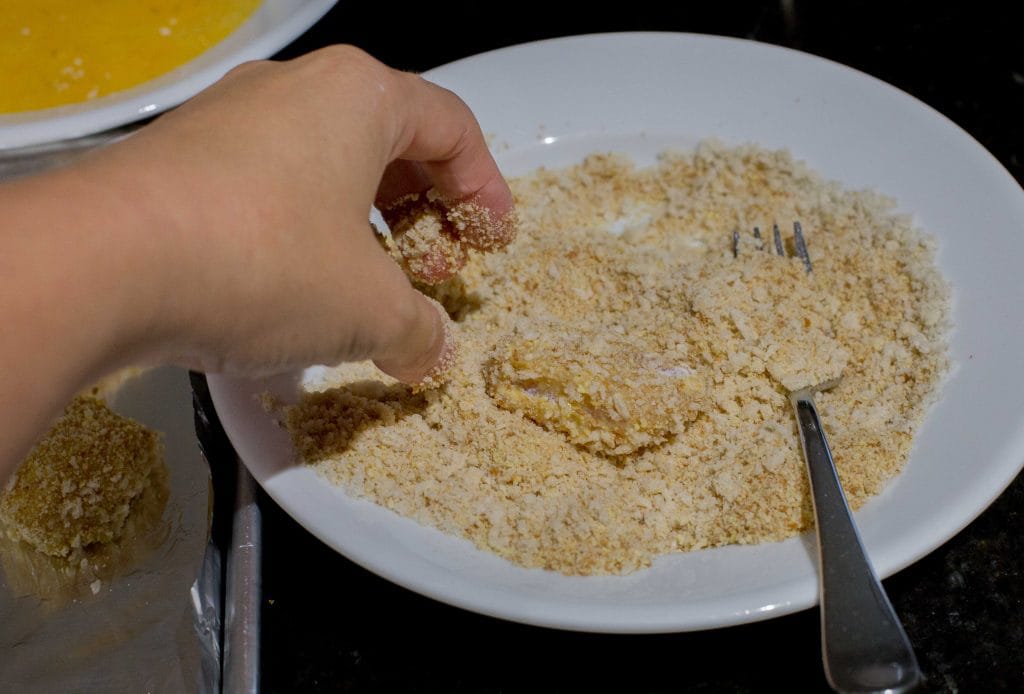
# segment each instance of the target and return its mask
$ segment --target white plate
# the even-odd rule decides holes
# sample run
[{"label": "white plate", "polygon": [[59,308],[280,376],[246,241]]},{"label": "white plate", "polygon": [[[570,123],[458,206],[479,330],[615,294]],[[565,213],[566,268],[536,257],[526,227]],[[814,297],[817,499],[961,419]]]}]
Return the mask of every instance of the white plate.
[{"label": "white plate", "polygon": [[303,33],[334,5],[337,0],[265,0],[246,22],[221,42],[193,60],[170,72],[135,87],[95,100],[53,108],[0,116],[0,150],[17,148],[92,134],[157,114],[184,101],[214,82],[239,63],[272,55]]},{"label": "white plate", "polygon": [[[500,50],[446,65],[426,75],[464,97],[493,138],[497,157],[507,175],[521,174],[539,165],[562,166],[598,149],[625,150],[645,162],[667,143],[685,147],[711,136],[736,144],[751,141],[771,148],[785,147],[824,175],[854,187],[872,187],[896,197],[917,222],[940,239],[939,263],[955,289],[953,356],[958,365],[923,427],[905,471],[856,515],[871,559],[882,576],[890,575],[938,547],[983,511],[1015,477],[1024,462],[1024,328],[1019,313],[1024,297],[1019,275],[1024,259],[1024,193],[990,154],[949,120],[899,90],[847,67],[786,49],[740,40],[681,34],[620,34],[566,38]],[[283,394],[293,389],[294,377],[266,383],[237,382],[215,376],[209,380],[213,399],[236,449],[268,493],[306,528],[348,558],[397,583],[441,601],[495,616],[538,625],[607,632],[654,632],[702,629],[758,620],[807,608],[817,601],[812,537],[750,547],[729,547],[659,558],[651,568],[623,577],[572,577],[521,568],[371,504],[348,497],[306,468],[295,466],[288,439],[261,410],[253,396],[267,386]]]}]

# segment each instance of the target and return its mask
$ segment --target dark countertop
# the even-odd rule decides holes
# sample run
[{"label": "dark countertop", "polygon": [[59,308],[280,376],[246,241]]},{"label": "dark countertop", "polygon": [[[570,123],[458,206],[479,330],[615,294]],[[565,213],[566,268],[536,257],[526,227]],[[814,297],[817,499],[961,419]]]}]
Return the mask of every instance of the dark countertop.
[{"label": "dark countertop", "polygon": [[[821,670],[817,609],[759,623],[708,632],[647,636],[592,635],[529,627],[480,616],[424,598],[366,572],[318,542],[264,496],[264,589],[262,639],[262,683],[266,692],[569,692],[758,691],[783,686],[801,691],[827,690]],[[1024,172],[1024,24],[1002,17],[999,6],[980,3],[782,2],[663,3],[633,2],[583,10],[544,3],[487,4],[456,2],[405,7],[391,3],[342,3],[280,56],[290,57],[330,43],[353,42],[394,66],[418,71],[497,47],[561,35],[628,30],[684,31],[728,35],[791,46],[847,64],[894,84],[942,112],[982,142],[1021,183]],[[1024,477],[1020,477],[968,528],[928,556],[884,582],[914,644],[930,691],[1024,691]]]}]

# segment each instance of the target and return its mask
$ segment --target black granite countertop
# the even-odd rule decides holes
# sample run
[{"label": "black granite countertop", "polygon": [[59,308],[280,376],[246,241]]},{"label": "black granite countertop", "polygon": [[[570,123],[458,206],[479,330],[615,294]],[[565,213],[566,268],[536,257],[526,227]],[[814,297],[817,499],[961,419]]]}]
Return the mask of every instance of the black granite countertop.
[{"label": "black granite countertop", "polygon": [[[441,692],[445,693],[759,691],[780,686],[799,691],[827,690],[821,669],[817,609],[758,623],[707,632],[646,636],[584,634],[521,626],[459,610],[409,592],[357,567],[308,534],[267,498],[262,499],[265,544],[261,676],[265,692]],[[978,3],[824,2],[615,3],[599,9],[534,2],[498,3],[452,2],[421,4],[343,2],[280,56],[290,57],[334,42],[356,43],[392,66],[418,71],[496,47],[563,35],[624,30],[683,31],[727,35],[790,46],[844,63],[892,83],[942,112],[981,142],[1020,182],[1024,180],[1024,25],[1003,14],[1002,5]],[[914,644],[930,691],[967,692],[1024,691],[1024,478],[1020,477],[968,528],[928,556],[884,582]]]}]

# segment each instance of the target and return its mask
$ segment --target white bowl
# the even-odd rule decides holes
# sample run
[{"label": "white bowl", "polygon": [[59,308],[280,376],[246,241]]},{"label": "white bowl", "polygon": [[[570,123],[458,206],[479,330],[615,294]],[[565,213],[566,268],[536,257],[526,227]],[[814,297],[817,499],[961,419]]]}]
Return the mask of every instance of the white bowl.
[{"label": "white bowl", "polygon": [[211,84],[236,65],[249,60],[266,58],[279,50],[303,33],[318,20],[335,4],[336,0],[265,0],[246,22],[221,42],[196,58],[168,73],[137,86],[97,99],[65,106],[0,116],[0,150],[18,148],[88,135],[155,115],[184,101]]},{"label": "white bowl", "polygon": [[[939,265],[954,287],[954,329],[950,345],[957,367],[919,433],[905,470],[855,515],[877,573],[887,577],[941,545],[983,511],[1017,475],[1024,461],[1024,322],[1020,317],[1024,288],[1018,277],[1024,260],[1024,192],[987,151],[946,118],[901,91],[855,70],[795,51],[749,41],[684,34],[613,34],[560,39],[498,50],[434,69],[425,76],[459,93],[476,112],[507,176],[574,163],[594,150],[624,151],[644,163],[666,145],[687,147],[712,136],[733,144],[753,141],[769,148],[786,148],[826,177],[855,188],[872,187],[891,196],[940,242]],[[809,607],[818,600],[812,536],[777,543],[728,547],[661,557],[650,568],[626,576],[572,577],[520,567],[363,500],[348,497],[309,468],[297,465],[287,435],[266,416],[253,396],[266,388],[287,396],[294,387],[295,377],[266,382],[242,382],[214,376],[209,379],[214,403],[240,456],[269,495],[321,540],[373,572],[432,598],[490,615],[545,626],[607,632],[659,632],[703,629],[759,620]]]}]

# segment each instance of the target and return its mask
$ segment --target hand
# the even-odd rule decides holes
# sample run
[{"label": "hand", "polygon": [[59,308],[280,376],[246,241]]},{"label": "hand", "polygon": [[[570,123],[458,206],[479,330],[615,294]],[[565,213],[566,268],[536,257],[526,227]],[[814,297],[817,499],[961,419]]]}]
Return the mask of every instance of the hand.
[{"label": "hand", "polygon": [[[439,360],[446,328],[442,316],[410,283],[378,245],[366,220],[375,198],[385,209],[389,200],[432,187],[449,201],[469,201],[486,209],[497,227],[512,216],[512,199],[468,107],[453,94],[416,76],[387,68],[356,48],[335,46],[286,63],[249,63],[231,72],[221,82],[129,140],[105,163],[126,171],[147,168],[152,196],[163,203],[166,217],[177,220],[171,232],[175,250],[160,262],[173,273],[160,304],[159,321],[173,321],[172,352],[160,344],[161,360],[181,361],[199,369],[249,375],[318,363],[373,358],[381,369],[406,382],[419,381]],[[438,268],[429,279],[435,281],[456,272],[460,265]],[[478,228],[465,238],[471,245],[482,232]],[[153,334],[168,334],[163,324]]]},{"label": "hand", "polygon": [[[491,249],[510,240],[512,199],[468,107],[452,93],[413,75],[389,69],[356,48],[336,46],[284,63],[258,62],[240,66],[203,93],[134,134],[67,169],[0,186],[0,207],[7,223],[0,231],[0,312],[11,329],[0,342],[0,357],[22,369],[5,369],[0,385],[19,406],[0,457],[10,460],[76,390],[115,367],[143,362],[174,363],[203,370],[253,376],[309,365],[371,358],[386,372],[407,383],[423,380],[451,350],[447,316],[419,292],[374,237],[367,219],[374,200],[386,208],[397,197],[432,188],[448,207],[484,210],[484,223],[444,227],[443,243]],[[421,265],[432,282],[456,271],[459,265],[435,266]]]}]

